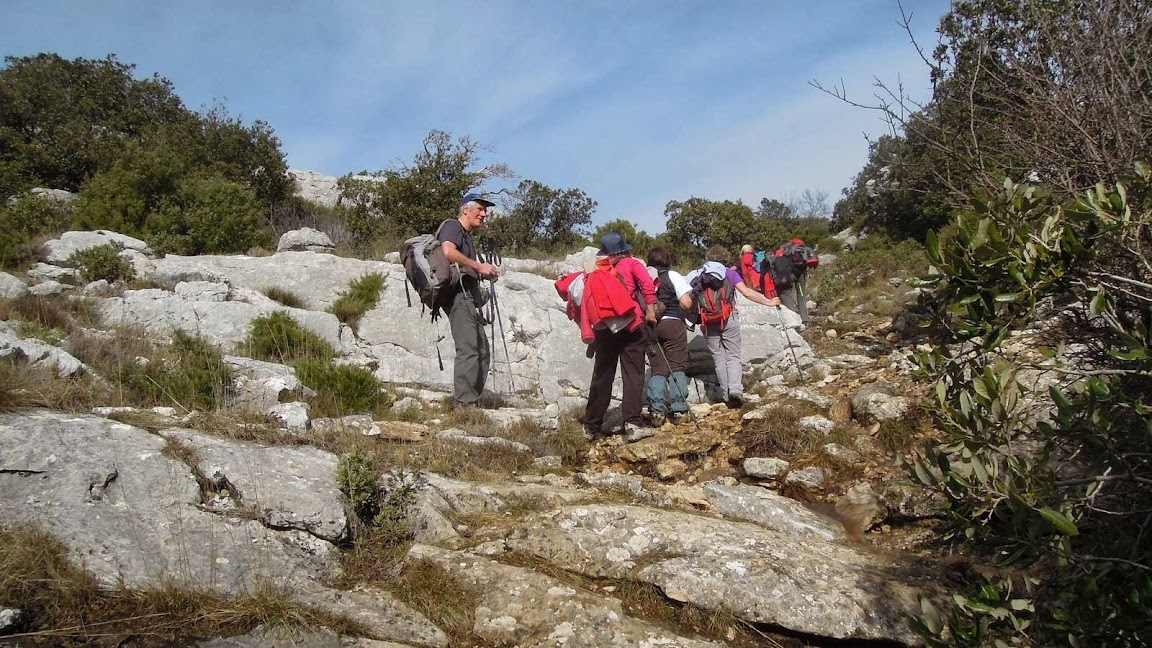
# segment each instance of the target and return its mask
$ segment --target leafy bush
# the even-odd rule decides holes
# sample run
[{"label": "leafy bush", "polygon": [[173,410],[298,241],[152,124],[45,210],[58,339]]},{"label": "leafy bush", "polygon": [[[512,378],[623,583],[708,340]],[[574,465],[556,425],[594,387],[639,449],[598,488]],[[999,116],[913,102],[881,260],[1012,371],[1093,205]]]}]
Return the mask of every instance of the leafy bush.
[{"label": "leafy bush", "polygon": [[384,282],[384,277],[378,273],[371,273],[351,282],[348,290],[341,294],[329,309],[342,322],[356,329],[360,318],[377,305]]},{"label": "leafy bush", "polygon": [[426,481],[419,468],[409,468],[397,470],[387,478],[387,487],[382,494],[377,485],[378,469],[369,454],[359,447],[355,447],[339,458],[336,476],[337,484],[347,498],[350,507],[361,523],[370,526],[374,541],[393,546],[411,539],[412,530],[407,519],[416,494],[422,488]]},{"label": "leafy bush", "polygon": [[0,268],[20,270],[29,265],[35,258],[35,246],[38,238],[65,231],[70,224],[74,209],[70,204],[40,196],[28,195],[7,206],[0,204]]},{"label": "leafy bush", "polygon": [[148,219],[148,237],[157,252],[190,255],[244,252],[252,247],[271,244],[272,235],[264,220],[264,209],[251,190],[238,183],[216,176],[191,177],[181,183],[175,195],[167,200]]},{"label": "leafy bush", "polygon": [[285,364],[300,360],[314,359],[329,360],[334,357],[335,351],[331,344],[315,333],[304,328],[284,312],[278,312],[252,320],[250,334],[240,346],[250,357]]},{"label": "leafy bush", "polygon": [[297,361],[293,365],[300,380],[316,392],[317,396],[313,400],[314,415],[336,417],[356,413],[380,413],[391,404],[392,398],[384,389],[384,385],[367,369],[350,365],[335,365],[328,359],[310,359]]},{"label": "leafy bush", "polygon": [[[934,291],[923,301],[942,335],[938,348],[921,356],[923,369],[936,380],[928,406],[948,440],[925,448],[910,465],[915,480],[947,498],[951,537],[993,554],[1016,570],[1017,578],[977,576],[955,608],[942,615],[927,603],[918,627],[933,646],[949,645],[946,634],[968,645],[1144,645],[1152,635],[1152,621],[1146,612],[1152,597],[1152,534],[1148,533],[1148,511],[1152,509],[1152,464],[1147,460],[1152,417],[1152,268],[1145,243],[1152,216],[1152,170],[1138,164],[1134,177],[1110,190],[1101,184],[1078,200],[1066,201],[1036,187],[1005,182],[1003,191],[976,196],[971,213],[957,220],[956,235],[946,240],[929,234],[927,254],[934,265],[922,283]],[[1031,363],[1004,348],[1011,332],[1037,326],[1050,346],[1042,349],[1043,358]],[[1055,376],[1046,394],[1029,391],[1037,372]],[[1082,349],[1077,356],[1065,352],[1074,345]]]},{"label": "leafy bush", "polygon": [[113,283],[119,281],[131,281],[135,275],[132,265],[125,259],[119,256],[121,246],[110,243],[105,245],[96,246],[77,251],[68,257],[64,264],[79,270],[84,281],[89,282],[103,280]]}]

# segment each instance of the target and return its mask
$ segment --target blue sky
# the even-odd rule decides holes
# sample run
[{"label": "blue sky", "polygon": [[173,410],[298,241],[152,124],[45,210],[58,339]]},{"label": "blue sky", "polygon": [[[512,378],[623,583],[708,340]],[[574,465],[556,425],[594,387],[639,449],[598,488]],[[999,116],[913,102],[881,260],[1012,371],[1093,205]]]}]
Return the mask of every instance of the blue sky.
[{"label": "blue sky", "polygon": [[[171,80],[187,107],[198,110],[218,101],[246,122],[267,121],[281,140],[290,166],[334,175],[387,168],[412,157],[431,128],[469,137],[489,148],[481,162],[506,162],[519,176],[559,188],[580,188],[599,203],[593,223],[626,217],[653,235],[664,230],[663,208],[668,201],[693,197],[741,200],[755,207],[763,196],[787,201],[808,188],[826,190],[832,204],[867,160],[865,133],[876,137],[888,129],[875,112],[850,107],[812,88],[808,82],[844,83],[852,97],[869,99],[874,78],[902,83],[915,98],[929,98],[928,73],[900,25],[897,0],[551,0],[427,1],[149,0],[0,0],[0,54],[20,56],[52,51],[67,58],[116,56],[136,65],[139,77],[157,73]],[[930,51],[937,21],[948,10],[948,0],[903,0],[919,42]]]}]

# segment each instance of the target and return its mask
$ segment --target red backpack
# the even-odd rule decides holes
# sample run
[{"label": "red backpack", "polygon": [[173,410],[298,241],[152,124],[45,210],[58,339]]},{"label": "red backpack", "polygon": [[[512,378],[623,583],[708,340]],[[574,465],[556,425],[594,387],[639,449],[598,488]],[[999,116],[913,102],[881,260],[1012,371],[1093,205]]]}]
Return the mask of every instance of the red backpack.
[{"label": "red backpack", "polygon": [[693,283],[694,298],[701,328],[706,336],[711,330],[719,331],[723,329],[731,315],[733,309],[734,285],[726,276],[722,281],[711,274],[702,273]]}]

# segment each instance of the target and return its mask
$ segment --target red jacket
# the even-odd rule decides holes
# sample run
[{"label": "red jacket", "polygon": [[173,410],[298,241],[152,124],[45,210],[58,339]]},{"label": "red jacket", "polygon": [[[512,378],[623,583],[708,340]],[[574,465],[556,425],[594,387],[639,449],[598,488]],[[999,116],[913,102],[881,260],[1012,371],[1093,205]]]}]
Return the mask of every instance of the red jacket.
[{"label": "red jacket", "polygon": [[656,300],[654,285],[644,265],[632,257],[623,257],[613,266],[610,258],[598,259],[596,270],[586,274],[580,312],[581,339],[588,344],[595,339],[594,329],[607,326],[606,320],[613,317],[630,317],[631,321],[623,328],[632,332],[644,324],[644,313],[632,295],[638,289],[646,304],[654,304]]},{"label": "red jacket", "polygon": [[740,258],[740,272],[745,284],[758,291],[761,289],[760,273],[756,271],[754,261],[754,253],[750,251],[742,254]]}]

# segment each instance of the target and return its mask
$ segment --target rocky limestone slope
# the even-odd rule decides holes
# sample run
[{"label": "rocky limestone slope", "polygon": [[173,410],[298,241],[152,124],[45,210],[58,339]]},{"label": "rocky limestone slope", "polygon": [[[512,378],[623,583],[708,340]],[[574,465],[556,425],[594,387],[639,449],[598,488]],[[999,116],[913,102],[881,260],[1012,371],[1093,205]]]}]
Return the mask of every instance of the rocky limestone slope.
[{"label": "rocky limestone slope", "polygon": [[[506,405],[460,415],[440,406],[449,378],[435,363],[436,344],[451,369],[451,339],[438,340],[403,298],[402,272],[396,265],[286,249],[270,257],[152,257],[147,249],[129,245],[124,253],[156,289],[79,285],[67,269],[48,261],[27,276],[0,275],[4,299],[30,293],[46,299],[85,300],[106,327],[125,327],[162,341],[176,329],[196,333],[234,354],[253,318],[280,309],[334,344],[348,361],[369,367],[401,395],[391,418],[312,419],[302,398],[307,391],[291,368],[232,355],[227,361],[238,373],[233,409],[206,426],[198,412],[101,408],[86,413],[27,409],[0,415],[0,525],[29,524],[49,532],[67,547],[74,561],[109,585],[148,589],[162,583],[240,593],[267,581],[289,588],[299,603],[346,616],[365,627],[367,637],[307,636],[314,645],[444,645],[460,640],[390,591],[390,582],[344,573],[340,556],[355,542],[360,524],[337,486],[332,438],[354,438],[423,464],[421,471],[395,469],[377,480],[379,493],[407,492],[401,516],[412,540],[405,562],[434,565],[475,596],[469,641],[477,645],[572,646],[817,645],[847,639],[886,645],[919,645],[905,618],[919,609],[919,597],[946,595],[942,573],[907,531],[932,509],[901,477],[897,448],[922,432],[910,416],[909,350],[894,346],[886,323],[864,317],[836,322],[844,333],[813,328],[801,335],[792,316],[743,304],[750,402],[737,411],[708,401],[707,354],[694,352],[696,401],[691,419],[630,445],[615,437],[590,446],[573,434],[568,411],[582,403],[591,365],[545,274],[580,264],[580,255],[550,266],[509,260],[498,288],[510,358],[497,346],[493,386]],[[22,336],[18,321],[0,322],[0,359],[51,366],[63,379],[92,371],[59,346]],[[381,303],[353,330],[324,311],[349,282],[371,271],[386,277]],[[635,607],[621,588],[650,587],[669,604],[727,620],[704,625],[670,624]],[[199,641],[202,646],[274,646],[285,640],[272,629],[256,628],[248,635]],[[298,292],[306,307],[287,310],[259,291],[273,285]],[[267,417],[259,442],[237,432],[254,415]],[[446,455],[458,458],[440,474],[428,467]],[[72,233],[47,247],[75,244],[90,233]]]}]

